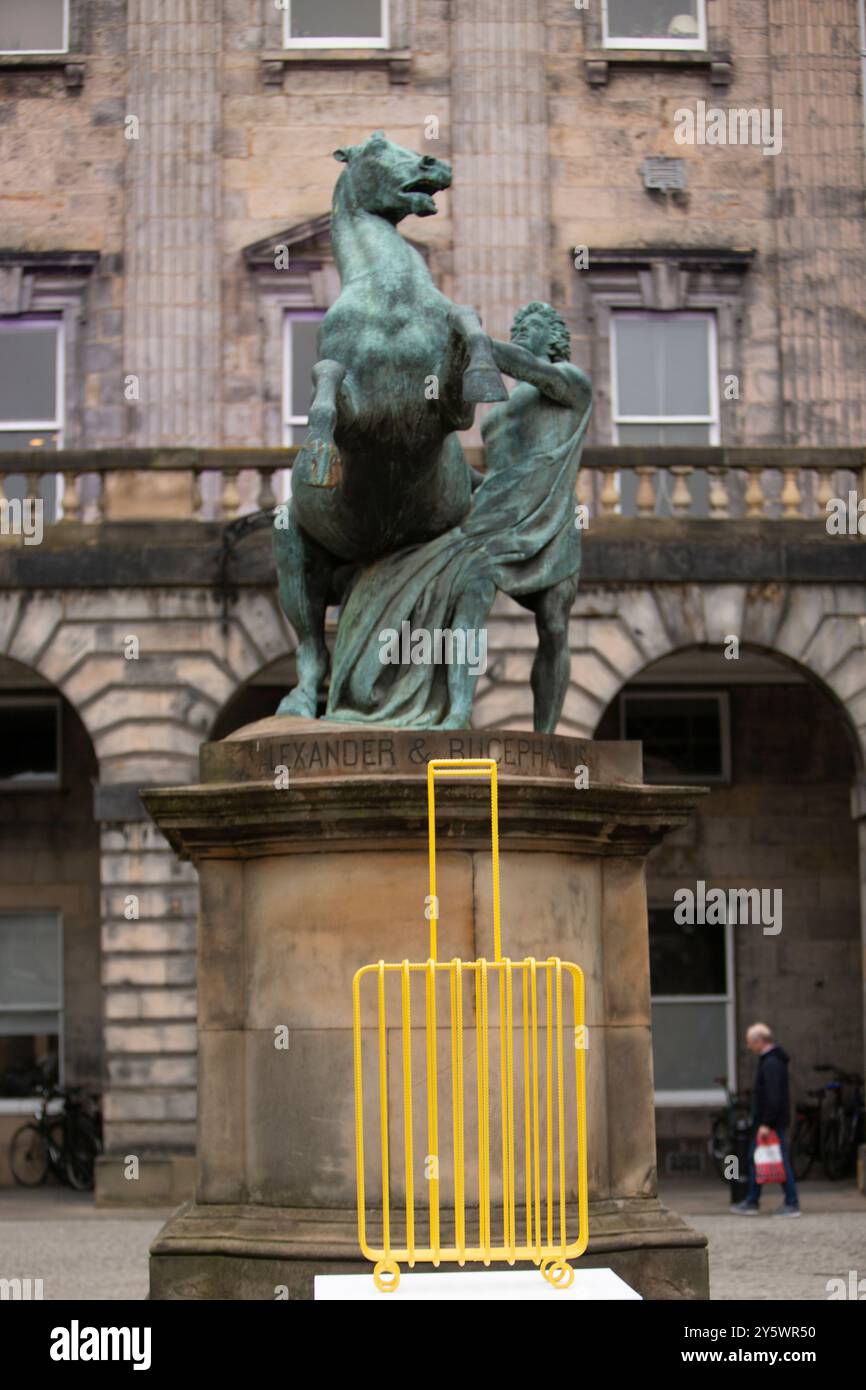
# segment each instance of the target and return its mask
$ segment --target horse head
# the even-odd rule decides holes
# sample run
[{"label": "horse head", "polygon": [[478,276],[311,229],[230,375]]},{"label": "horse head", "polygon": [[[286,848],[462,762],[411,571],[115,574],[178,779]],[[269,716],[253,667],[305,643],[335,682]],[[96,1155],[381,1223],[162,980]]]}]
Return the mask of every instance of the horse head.
[{"label": "horse head", "polygon": [[363,144],[335,150],[333,157],[347,166],[338,180],[334,195],[347,198],[350,204],[396,224],[408,215],[433,216],[438,210],[432,195],[450,186],[452,178],[451,165],[433,156],[422,155],[392,143],[380,130],[367,139]]}]

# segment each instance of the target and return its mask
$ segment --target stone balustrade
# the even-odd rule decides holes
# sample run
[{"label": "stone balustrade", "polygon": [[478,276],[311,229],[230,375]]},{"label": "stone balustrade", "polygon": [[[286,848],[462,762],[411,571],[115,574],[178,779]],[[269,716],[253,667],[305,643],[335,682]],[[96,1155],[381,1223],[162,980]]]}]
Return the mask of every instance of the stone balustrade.
[{"label": "stone balustrade", "polygon": [[[736,447],[590,446],[585,450],[577,497],[590,516],[648,520],[664,517],[698,520],[813,520],[826,518],[828,501],[854,493],[866,497],[866,448]],[[61,481],[56,519],[63,523],[88,523],[135,518],[229,520],[259,510],[269,510],[288,494],[288,476],[299,446],[283,449],[190,449],[186,448],[63,450],[50,457],[55,469],[46,469],[47,456],[30,451],[0,452],[0,483],[4,496],[39,496],[40,479],[52,471]],[[466,453],[475,468],[482,468],[482,450],[470,447]],[[159,484],[159,506],[148,510],[149,492],[157,493],[155,474]]]}]

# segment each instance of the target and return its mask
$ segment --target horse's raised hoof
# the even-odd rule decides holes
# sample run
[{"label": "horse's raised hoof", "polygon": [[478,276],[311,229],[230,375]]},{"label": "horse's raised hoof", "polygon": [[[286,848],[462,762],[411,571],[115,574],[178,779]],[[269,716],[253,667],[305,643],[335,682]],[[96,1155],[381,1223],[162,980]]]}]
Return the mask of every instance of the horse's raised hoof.
[{"label": "horse's raised hoof", "polygon": [[312,719],[317,718],[317,699],[315,694],[305,691],[299,686],[282,699],[276,711],[276,716],[293,716]]},{"label": "horse's raised hoof", "polygon": [[332,489],[337,486],[341,478],[341,463],[339,451],[333,442],[319,439],[308,439],[297,456],[295,467],[296,472],[300,471],[300,480],[306,482],[309,486]]},{"label": "horse's raised hoof", "polygon": [[495,366],[485,366],[483,367],[469,367],[463,374],[463,397],[465,401],[475,404],[498,402],[508,400],[508,393],[501,376]]}]

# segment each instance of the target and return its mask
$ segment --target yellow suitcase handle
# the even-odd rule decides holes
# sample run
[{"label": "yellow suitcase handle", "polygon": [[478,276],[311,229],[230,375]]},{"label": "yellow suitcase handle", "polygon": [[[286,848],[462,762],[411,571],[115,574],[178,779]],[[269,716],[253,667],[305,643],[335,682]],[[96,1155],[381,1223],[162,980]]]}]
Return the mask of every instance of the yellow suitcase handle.
[{"label": "yellow suitcase handle", "polygon": [[434,759],[429,762],[427,775],[428,797],[429,892],[430,940],[430,960],[437,961],[438,900],[436,886],[435,778],[437,774],[443,777],[490,777],[491,806],[494,958],[498,963],[501,959],[499,845],[497,762],[492,759]]}]

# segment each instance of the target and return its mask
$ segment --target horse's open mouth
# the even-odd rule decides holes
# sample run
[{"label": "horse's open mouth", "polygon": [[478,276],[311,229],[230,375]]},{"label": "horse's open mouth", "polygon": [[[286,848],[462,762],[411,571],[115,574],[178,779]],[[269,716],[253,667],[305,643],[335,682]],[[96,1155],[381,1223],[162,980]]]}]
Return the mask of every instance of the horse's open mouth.
[{"label": "horse's open mouth", "polygon": [[404,185],[402,191],[406,193],[421,193],[431,197],[442,189],[442,185],[437,181],[425,178],[420,178]]}]

